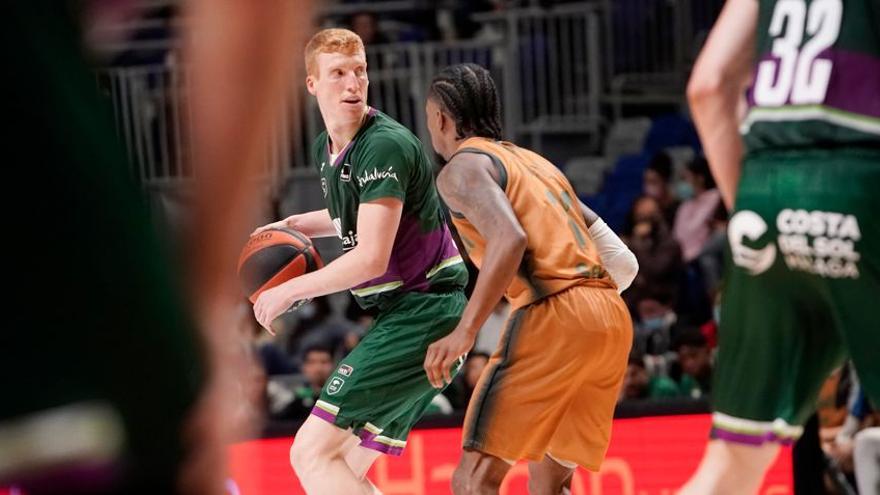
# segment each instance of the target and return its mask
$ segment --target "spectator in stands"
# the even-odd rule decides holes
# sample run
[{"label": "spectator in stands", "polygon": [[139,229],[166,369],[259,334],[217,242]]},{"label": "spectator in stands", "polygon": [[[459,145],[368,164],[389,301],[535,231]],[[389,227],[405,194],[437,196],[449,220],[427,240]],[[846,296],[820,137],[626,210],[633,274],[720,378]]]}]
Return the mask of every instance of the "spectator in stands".
[{"label": "spectator in stands", "polygon": [[644,356],[637,352],[631,354],[629,360],[619,401],[638,399],[654,399],[680,396],[678,385],[667,376],[650,374],[646,367]]},{"label": "spectator in stands", "polygon": [[[830,473],[838,485],[843,483],[858,484],[859,493],[879,493],[880,485],[880,430],[875,429],[880,423],[880,414],[872,408],[855,372],[850,363],[845,369],[838,384],[837,398],[841,400],[841,394],[846,395],[846,416],[839,428],[827,428],[827,430],[837,430],[833,438],[826,439],[823,449],[830,460]],[[841,479],[841,474],[845,476],[846,480]]]},{"label": "spectator in stands", "polygon": [[637,259],[640,269],[630,288],[622,294],[633,313],[638,313],[638,303],[645,299],[652,298],[663,302],[670,307],[674,307],[679,292],[683,269],[680,246],[673,237],[657,201],[650,196],[644,196],[636,200],[628,217],[623,238]]},{"label": "spectator in stands", "polygon": [[290,374],[296,372],[296,367],[289,355],[285,353],[276,341],[276,337],[264,331],[254,318],[250,305],[243,304],[239,309],[240,317],[240,334],[250,336],[253,351],[266,376]]},{"label": "spectator in stands", "polygon": [[298,364],[304,361],[304,350],[318,344],[329,347],[334,357],[344,356],[348,345],[347,340],[350,333],[359,331],[357,325],[340,316],[334,315],[328,296],[323,296],[315,299],[299,308],[294,314],[296,321],[293,329],[288,338],[287,347],[288,353],[294,356],[294,362]]},{"label": "spectator in stands", "polygon": [[390,39],[380,29],[378,18],[375,13],[366,11],[354,14],[350,19],[349,23],[351,30],[360,36],[365,46],[377,45],[389,43]]},{"label": "spectator in stands", "polygon": [[880,493],[880,426],[876,426],[880,421],[874,423],[875,426],[863,429],[855,436],[854,459],[854,463],[855,473],[858,485],[859,493],[872,493],[871,490],[875,493]]},{"label": "spectator in stands", "polygon": [[724,258],[727,241],[726,233],[728,220],[728,215],[723,203],[719,202],[710,221],[710,235],[697,259],[706,293],[709,300],[714,302],[719,291],[724,268]]},{"label": "spectator in stands", "polygon": [[301,419],[308,417],[326,382],[334,371],[336,361],[333,355],[333,348],[317,343],[310,346],[304,350],[304,358],[302,364],[302,372],[306,382],[303,386],[296,389],[294,399],[279,417]]},{"label": "spectator in stands", "polygon": [[675,347],[678,357],[678,367],[672,378],[678,378],[678,384],[682,395],[694,398],[698,398],[709,395],[711,391],[712,363],[712,353],[706,338],[697,327],[686,327],[678,330],[675,340]]},{"label": "spectator in stands", "polygon": [[254,318],[249,304],[241,304],[236,310],[234,340],[243,365],[234,376],[231,385],[237,392],[236,399],[231,404],[231,415],[243,424],[258,425],[264,420],[267,407],[267,376],[273,373],[289,372],[292,368],[289,361],[281,350],[273,345],[272,341],[263,337],[269,333],[263,331]]},{"label": "spectator in stands", "polygon": [[678,318],[671,305],[669,300],[662,297],[665,295],[649,293],[647,297],[639,301],[636,307],[638,321],[634,326],[634,335],[633,348],[634,352],[638,352],[655,355],[663,354],[670,350],[672,339],[672,327],[677,322]]},{"label": "spectator in stands", "polygon": [[501,0],[446,0],[442,2],[438,2],[439,6],[435,9],[437,18],[437,24],[443,40],[448,41],[466,39],[471,39],[477,36],[479,31],[485,26],[473,20],[473,16],[480,13],[498,10],[503,7]]},{"label": "spectator in stands", "polygon": [[497,348],[500,337],[503,332],[510,314],[510,307],[505,298],[501,298],[494,308],[492,313],[480,329],[474,345],[473,352],[478,352],[490,354]]},{"label": "spectator in stands", "polygon": [[261,356],[251,355],[248,365],[242,369],[243,375],[237,376],[235,386],[239,391],[239,400],[235,401],[232,408],[232,414],[237,419],[252,425],[259,425],[266,419],[267,403],[267,388],[268,372],[256,362]]},{"label": "spectator in stands", "polygon": [[465,384],[470,395],[475,389],[480,376],[484,369],[487,365],[489,360],[489,354],[481,352],[474,352],[469,355],[465,364],[464,374]]},{"label": "spectator in stands", "polygon": [[372,324],[375,318],[375,308],[364,309],[357,302],[353,295],[349,292],[347,296],[346,308],[344,312],[344,320],[350,323],[351,325],[345,336],[344,343],[345,355],[355,347]]},{"label": "spectator in stands", "polygon": [[670,157],[666,152],[660,151],[652,157],[643,175],[643,194],[655,200],[661,211],[667,225],[673,225],[675,220],[675,216],[680,203],[673,192],[671,187],[672,171],[672,161]]},{"label": "spectator in stands", "polygon": [[488,353],[477,351],[473,351],[469,353],[462,370],[447,389],[444,393],[455,410],[465,410],[475,389],[481,373],[488,363],[490,357]]},{"label": "spectator in stands", "polygon": [[679,183],[678,196],[683,201],[676,214],[673,231],[675,238],[681,246],[684,263],[689,263],[697,258],[708,240],[712,232],[712,224],[716,210],[721,202],[721,196],[715,185],[708,163],[704,157],[700,156],[690,162],[684,171],[682,179]]}]

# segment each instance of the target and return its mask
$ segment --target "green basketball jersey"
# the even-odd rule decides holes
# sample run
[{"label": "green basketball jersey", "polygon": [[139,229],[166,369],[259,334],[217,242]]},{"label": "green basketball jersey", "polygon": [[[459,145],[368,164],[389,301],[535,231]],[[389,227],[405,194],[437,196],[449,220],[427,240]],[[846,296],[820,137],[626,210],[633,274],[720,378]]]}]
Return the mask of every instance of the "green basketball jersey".
[{"label": "green basketball jersey", "polygon": [[443,292],[463,289],[467,281],[467,271],[452,238],[441,209],[441,203],[434,184],[432,166],[417,137],[403,126],[381,112],[370,108],[366,121],[348,146],[332,162],[326,130],[317,138],[313,147],[313,155],[320,174],[325,201],[345,253],[357,245],[357,214],[360,203],[391,197],[403,200],[403,210],[387,272],[383,275],[351,289],[361,306],[383,308],[403,292]]},{"label": "green basketball jersey", "polygon": [[756,42],[757,54],[753,81],[747,95],[750,108],[741,128],[749,151],[774,148],[849,146],[880,146],[880,0],[761,0]]}]

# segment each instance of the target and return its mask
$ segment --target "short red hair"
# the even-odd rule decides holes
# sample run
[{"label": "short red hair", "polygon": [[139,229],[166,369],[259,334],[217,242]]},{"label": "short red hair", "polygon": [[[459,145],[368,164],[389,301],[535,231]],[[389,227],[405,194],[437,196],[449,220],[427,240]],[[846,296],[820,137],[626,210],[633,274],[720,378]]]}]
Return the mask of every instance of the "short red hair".
[{"label": "short red hair", "polygon": [[345,55],[355,55],[359,53],[365,53],[364,45],[361,38],[355,33],[346,29],[331,28],[322,30],[315,34],[308,43],[305,49],[305,59],[307,74],[317,76],[318,69],[316,60],[319,53],[341,53]]}]

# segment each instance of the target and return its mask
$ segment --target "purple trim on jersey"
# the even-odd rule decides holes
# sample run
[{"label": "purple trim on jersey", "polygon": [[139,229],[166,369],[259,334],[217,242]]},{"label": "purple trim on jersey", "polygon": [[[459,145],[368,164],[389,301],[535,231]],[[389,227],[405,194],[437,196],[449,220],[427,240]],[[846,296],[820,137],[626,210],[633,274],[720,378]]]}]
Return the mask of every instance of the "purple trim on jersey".
[{"label": "purple trim on jersey", "polygon": [[[340,153],[337,157],[335,161],[331,162],[331,167],[336,167],[343,160],[345,156],[348,152],[351,146],[355,141],[353,138],[345,147]],[[330,147],[330,142],[329,131],[328,134],[326,146],[326,151],[328,158],[332,156],[332,151]],[[373,108],[368,106],[369,110],[367,111],[368,118],[372,118],[377,114],[377,110]],[[363,123],[366,124],[366,121]]]},{"label": "purple trim on jersey", "polygon": [[[344,149],[340,152],[335,161],[330,162],[331,167],[336,167],[340,163],[341,163],[348,152],[354,140],[353,140],[348,143]],[[326,148],[327,158],[332,157],[332,151],[330,147],[330,139],[328,133]]]},{"label": "purple trim on jersey", "polygon": [[729,442],[755,446],[759,446],[769,442],[774,442],[783,445],[790,445],[794,442],[794,438],[785,437],[781,437],[770,431],[759,434],[748,434],[726,430],[717,426],[713,426],[709,437]]},{"label": "purple trim on jersey", "polygon": [[459,254],[447,225],[443,221],[439,229],[426,233],[422,232],[418,219],[411,215],[405,215],[400,222],[386,273],[379,277],[352,288],[359,289],[383,284],[396,281],[403,281],[404,285],[396,290],[407,291],[424,292],[429,288],[430,282],[426,277],[426,273],[443,261]]},{"label": "purple trim on jersey", "polygon": [[[827,106],[857,114],[876,118],[880,118],[880,98],[878,98],[878,88],[880,88],[880,58],[859,52],[837,49],[827,49],[819,53],[818,59],[831,60],[833,68],[823,104]],[[756,107],[753,92],[758,70],[756,65],[755,75],[752,81],[752,86],[747,93],[749,107]],[[759,62],[779,59],[766,53]],[[788,100],[785,105],[793,104]]]}]

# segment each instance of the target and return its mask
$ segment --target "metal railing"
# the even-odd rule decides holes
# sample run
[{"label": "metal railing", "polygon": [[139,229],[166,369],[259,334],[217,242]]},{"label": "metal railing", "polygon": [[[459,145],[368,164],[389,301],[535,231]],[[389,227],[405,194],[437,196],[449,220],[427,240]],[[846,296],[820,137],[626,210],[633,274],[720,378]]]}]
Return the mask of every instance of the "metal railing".
[{"label": "metal railing", "polygon": [[[489,70],[499,85],[499,90],[504,94],[504,76],[506,69],[502,46],[496,41],[459,41],[440,43],[412,43],[393,45],[379,45],[366,48],[370,82],[368,103],[397,120],[419,137],[426,149],[430,152],[430,138],[426,125],[424,107],[430,82],[436,73],[448,65],[468,62],[480,64]],[[323,128],[315,100],[307,95],[306,133],[312,140]],[[309,158],[304,156],[295,161],[294,167],[308,162]]]},{"label": "metal railing", "polygon": [[615,117],[619,117],[623,104],[656,103],[677,103],[683,101],[685,84],[692,65],[710,29],[721,10],[724,0],[603,0],[607,87],[605,99],[613,105]]},{"label": "metal railing", "polygon": [[[548,10],[530,8],[480,16],[479,20],[487,26],[488,35],[477,40],[369,46],[366,50],[370,80],[369,102],[413,131],[427,147],[430,141],[425,122],[424,105],[427,89],[434,75],[447,65],[468,62],[480,64],[490,71],[498,87],[501,98],[505,137],[514,140],[530,137],[532,147],[540,151],[542,135],[549,133],[578,133],[597,137],[601,120],[600,103],[602,92],[600,10],[598,4],[581,4]],[[313,137],[322,127],[313,107],[307,114],[306,128]],[[308,161],[304,157],[294,162]]]},{"label": "metal railing", "polygon": [[133,167],[138,180],[147,187],[173,184],[192,179],[191,158],[185,137],[189,132],[189,107],[184,99],[187,92],[183,71],[163,65],[149,65],[133,67],[102,69],[97,74],[98,85],[111,99],[117,131],[127,151],[129,161]]},{"label": "metal railing", "polygon": [[[715,18],[724,0],[597,0],[545,9],[536,8],[512,9],[475,17],[484,28],[476,40],[378,45],[366,48],[370,80],[369,103],[406,125],[429,147],[424,111],[425,94],[431,79],[444,66],[462,62],[475,62],[490,69],[502,95],[505,137],[515,140],[530,138],[529,145],[540,152],[544,135],[573,133],[594,139],[599,138],[603,104],[610,103],[618,116],[622,105],[644,102],[677,102],[683,99],[684,81],[702,40]],[[113,99],[117,127],[139,179],[148,186],[174,185],[193,178],[188,165],[191,157],[186,142],[190,123],[185,70],[171,64],[102,69],[98,74],[99,84]],[[261,175],[278,185],[292,169],[309,166],[311,142],[324,127],[313,98],[298,86],[293,92],[303,111],[296,115],[283,114],[273,138],[271,157]],[[173,50],[173,39],[167,45]]]},{"label": "metal railing", "polygon": [[483,22],[494,23],[501,27],[506,44],[506,57],[510,63],[505,82],[515,91],[505,98],[505,110],[510,113],[506,121],[515,139],[525,134],[531,137],[531,146],[540,150],[543,134],[574,133],[597,137],[601,120],[600,99],[602,92],[601,11],[599,3],[583,3],[560,6],[549,10],[534,8],[513,10],[482,16]]},{"label": "metal railing", "polygon": [[[100,69],[96,75],[98,86],[111,100],[117,133],[125,148],[136,179],[146,188],[151,189],[185,186],[195,178],[192,166],[192,151],[188,144],[192,120],[187,97],[191,92],[186,70],[176,65],[149,65],[133,67]],[[291,130],[290,115],[281,108],[271,137],[266,161],[255,179],[268,180],[273,189],[292,163],[292,146],[303,147]]]}]

